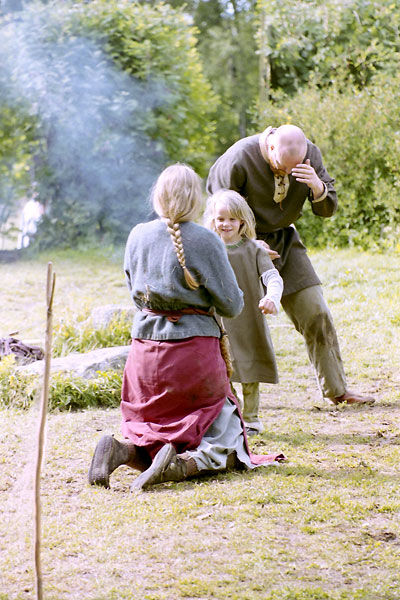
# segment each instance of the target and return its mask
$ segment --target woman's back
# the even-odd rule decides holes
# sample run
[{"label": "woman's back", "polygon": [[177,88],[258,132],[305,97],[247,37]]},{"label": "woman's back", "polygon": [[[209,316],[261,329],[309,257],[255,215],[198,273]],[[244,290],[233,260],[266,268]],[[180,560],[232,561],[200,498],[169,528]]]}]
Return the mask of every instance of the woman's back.
[{"label": "woman's back", "polygon": [[[184,273],[178,261],[165,221],[159,219],[138,225],[132,230],[126,246],[124,267],[129,289],[133,300],[138,309],[149,308],[156,311],[175,310],[190,307],[208,310],[213,306],[221,316],[234,317],[239,313],[243,305],[242,294],[237,285],[235,276],[229,264],[224,246],[216,234],[192,222],[179,223],[187,266],[200,284],[197,289],[190,289],[185,280]],[[220,333],[214,319],[201,315],[183,315],[178,323],[172,323],[165,318],[138,312],[135,317],[131,337],[151,339],[179,339],[196,335],[219,337]]]}]

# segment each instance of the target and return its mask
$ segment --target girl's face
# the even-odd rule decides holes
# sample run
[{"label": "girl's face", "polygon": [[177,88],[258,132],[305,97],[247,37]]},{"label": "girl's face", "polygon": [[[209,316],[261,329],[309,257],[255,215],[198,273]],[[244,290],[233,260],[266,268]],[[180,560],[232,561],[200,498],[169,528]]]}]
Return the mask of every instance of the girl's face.
[{"label": "girl's face", "polygon": [[240,220],[232,216],[227,206],[222,203],[217,203],[214,219],[216,229],[225,244],[233,244],[239,242],[241,238],[239,231],[243,221]]}]

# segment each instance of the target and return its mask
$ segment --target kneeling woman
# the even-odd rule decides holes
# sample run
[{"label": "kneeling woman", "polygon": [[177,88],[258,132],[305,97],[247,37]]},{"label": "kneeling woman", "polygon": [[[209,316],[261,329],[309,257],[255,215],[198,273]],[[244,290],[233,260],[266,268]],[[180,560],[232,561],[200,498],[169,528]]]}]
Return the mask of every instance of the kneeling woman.
[{"label": "kneeling woman", "polygon": [[109,487],[109,476],[120,465],[128,465],[142,472],[134,481],[130,489],[139,490],[163,481],[179,481],[205,472],[225,470],[229,468],[252,468],[260,464],[271,464],[283,459],[282,455],[255,456],[250,455],[237,403],[231,391],[226,364],[220,350],[221,331],[214,315],[230,318],[239,314],[243,306],[243,295],[237,284],[223,244],[216,234],[193,222],[200,209],[202,196],[200,179],[189,166],[178,164],[166,168],[159,177],[153,190],[153,205],[159,219],[135,226],[131,232],[126,246],[124,266],[128,287],[137,309],[132,328],[132,343],[124,372],[121,407],[122,415],[122,433],[126,441],[120,442],[111,436],[104,436],[97,445],[89,471],[89,483]]}]

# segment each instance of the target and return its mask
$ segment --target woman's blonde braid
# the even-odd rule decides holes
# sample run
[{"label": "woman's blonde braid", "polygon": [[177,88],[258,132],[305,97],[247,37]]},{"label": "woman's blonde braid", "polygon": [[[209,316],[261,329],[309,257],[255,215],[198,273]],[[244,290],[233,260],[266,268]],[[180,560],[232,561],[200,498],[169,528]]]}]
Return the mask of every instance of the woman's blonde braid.
[{"label": "woman's blonde braid", "polygon": [[[173,223],[170,218],[164,218],[167,228],[172,240],[177,258],[184,272],[185,280],[190,289],[197,289],[199,285],[194,278],[186,266],[185,256],[179,223]],[[233,372],[233,367],[231,357],[228,337],[226,332],[217,320],[221,334],[219,339],[221,355],[226,365],[228,378],[230,378]]]},{"label": "woman's blonde braid", "polygon": [[173,242],[176,255],[181,266],[184,272],[185,280],[190,289],[197,289],[199,286],[195,279],[186,266],[185,255],[182,240],[181,232],[179,223],[173,223],[170,218],[165,218],[166,225],[169,233]]}]

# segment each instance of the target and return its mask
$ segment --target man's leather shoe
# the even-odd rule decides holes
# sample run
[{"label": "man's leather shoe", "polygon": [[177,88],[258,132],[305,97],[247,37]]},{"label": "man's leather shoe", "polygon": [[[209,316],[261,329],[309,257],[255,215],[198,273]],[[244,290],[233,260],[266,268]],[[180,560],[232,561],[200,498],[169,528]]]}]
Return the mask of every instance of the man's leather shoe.
[{"label": "man's leather shoe", "polygon": [[362,396],[356,393],[350,391],[346,391],[343,395],[333,398],[329,398],[334,405],[344,404],[351,405],[372,405],[375,403],[375,399],[371,396]]}]

